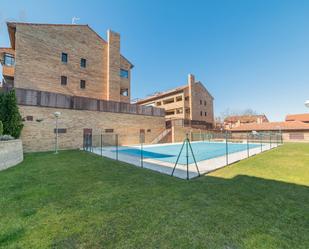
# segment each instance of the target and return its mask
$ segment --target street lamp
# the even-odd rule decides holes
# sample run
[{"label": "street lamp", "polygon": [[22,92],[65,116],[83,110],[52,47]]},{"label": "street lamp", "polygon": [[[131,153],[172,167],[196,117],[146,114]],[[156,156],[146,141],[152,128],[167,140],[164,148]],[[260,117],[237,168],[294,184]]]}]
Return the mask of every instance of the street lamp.
[{"label": "street lamp", "polygon": [[58,152],[58,120],[61,114],[60,112],[54,112],[54,116],[56,120],[56,124],[55,135],[55,154],[59,153]]}]

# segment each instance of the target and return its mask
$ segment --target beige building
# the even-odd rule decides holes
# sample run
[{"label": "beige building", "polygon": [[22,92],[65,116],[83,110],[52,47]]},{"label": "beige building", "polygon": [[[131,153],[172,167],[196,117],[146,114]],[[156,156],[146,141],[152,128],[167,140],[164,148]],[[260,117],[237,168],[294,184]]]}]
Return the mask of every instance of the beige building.
[{"label": "beige building", "polygon": [[196,81],[194,76],[191,74],[189,74],[187,84],[183,86],[167,91],[159,93],[141,100],[137,101],[137,104],[147,106],[152,106],[162,108],[165,110],[165,115],[167,126],[168,128],[175,125],[179,125],[203,129],[209,129],[213,128],[214,123],[214,119],[213,104],[214,99],[205,87],[200,81]]},{"label": "beige building", "polygon": [[[120,34],[111,31],[107,31],[107,39],[105,40],[87,25],[36,24],[30,23],[11,23],[7,23],[11,47],[5,48],[0,48],[0,56],[3,67],[3,80],[5,89],[14,87],[17,94],[17,99],[24,122],[24,128],[22,134],[22,140],[26,151],[49,150],[53,149],[55,133],[55,120],[53,113],[58,110],[62,113],[59,119],[59,140],[62,148],[78,148],[82,146],[84,134],[89,133],[98,134],[102,132],[119,134],[120,143],[138,143],[140,133],[146,133],[146,142],[150,142],[158,136],[165,128],[164,114],[160,108],[139,106],[135,104],[130,104],[131,70],[134,66],[120,53]],[[128,138],[127,134],[132,135]]]}]

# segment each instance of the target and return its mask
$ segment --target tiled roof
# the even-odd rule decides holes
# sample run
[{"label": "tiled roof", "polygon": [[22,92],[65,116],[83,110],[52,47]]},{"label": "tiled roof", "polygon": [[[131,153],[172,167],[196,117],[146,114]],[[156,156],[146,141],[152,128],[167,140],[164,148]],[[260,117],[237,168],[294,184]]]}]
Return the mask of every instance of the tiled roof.
[{"label": "tiled roof", "polygon": [[265,118],[268,122],[268,120],[265,115],[237,115],[233,116],[230,116],[224,119],[225,122],[238,122],[236,121],[240,120],[240,122],[256,122],[258,118]]},{"label": "tiled roof", "polygon": [[182,86],[168,90],[169,91],[160,92],[143,99],[138,100],[137,102],[138,104],[146,102],[157,99],[158,98],[165,97],[163,96],[169,95],[175,92],[181,91],[188,87],[188,85],[183,85],[185,86]]},{"label": "tiled roof", "polygon": [[288,121],[294,121],[309,122],[309,113],[305,114],[299,114],[287,115],[285,120]]},{"label": "tiled roof", "polygon": [[229,130],[234,131],[266,131],[277,130],[275,131],[282,130],[308,130],[309,132],[309,124],[298,121],[290,121],[286,122],[267,122],[259,124],[254,123],[252,124],[244,124],[238,127],[232,128]]}]

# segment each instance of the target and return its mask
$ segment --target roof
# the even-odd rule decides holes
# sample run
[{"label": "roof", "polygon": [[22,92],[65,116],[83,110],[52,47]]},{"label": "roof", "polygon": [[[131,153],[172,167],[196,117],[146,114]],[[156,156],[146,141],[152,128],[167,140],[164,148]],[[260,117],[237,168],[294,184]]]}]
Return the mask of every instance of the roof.
[{"label": "roof", "polygon": [[267,122],[258,124],[254,123],[250,124],[244,124],[238,127],[232,128],[228,130],[232,131],[271,131],[276,130],[276,131],[280,130],[284,131],[293,130],[308,130],[309,132],[309,124],[298,121],[290,121],[286,122]]},{"label": "roof", "polygon": [[182,86],[168,90],[164,92],[160,92],[143,99],[137,101],[137,104],[139,104],[154,100],[160,98],[171,95],[171,94],[175,94],[176,93],[181,92],[188,87],[188,85],[184,85]]},{"label": "roof", "polygon": [[242,122],[256,122],[258,118],[264,118],[268,121],[267,117],[263,114],[261,115],[237,115],[226,117],[224,120],[224,122],[237,122],[239,120]]},{"label": "roof", "polygon": [[287,115],[285,119],[287,121],[294,121],[309,122],[309,113],[305,114],[295,114]]}]

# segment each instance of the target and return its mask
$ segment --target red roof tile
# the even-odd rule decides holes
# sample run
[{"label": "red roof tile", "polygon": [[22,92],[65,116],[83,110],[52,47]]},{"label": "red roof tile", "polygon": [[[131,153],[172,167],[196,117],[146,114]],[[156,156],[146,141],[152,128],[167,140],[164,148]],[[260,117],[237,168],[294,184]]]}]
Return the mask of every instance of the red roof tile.
[{"label": "red roof tile", "polygon": [[286,122],[269,122],[258,124],[244,124],[238,127],[232,128],[231,127],[230,131],[267,131],[276,130],[274,131],[283,130],[281,131],[290,130],[308,130],[309,132],[309,124],[298,121],[290,121]]},{"label": "red roof tile", "polygon": [[309,122],[309,113],[305,114],[297,114],[287,115],[285,120],[288,121],[294,121]]}]

